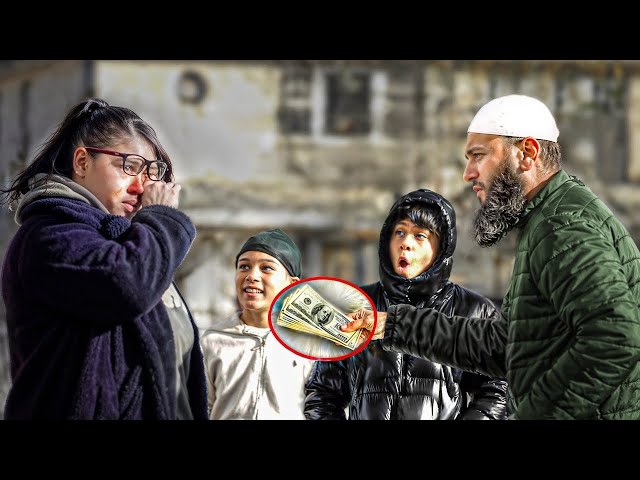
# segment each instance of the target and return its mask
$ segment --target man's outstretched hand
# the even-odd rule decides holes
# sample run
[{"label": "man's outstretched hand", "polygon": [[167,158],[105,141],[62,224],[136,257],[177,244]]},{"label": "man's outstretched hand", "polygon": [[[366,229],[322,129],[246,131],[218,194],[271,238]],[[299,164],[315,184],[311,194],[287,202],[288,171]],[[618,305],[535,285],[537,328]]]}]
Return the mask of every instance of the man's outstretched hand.
[{"label": "man's outstretched hand", "polygon": [[[374,311],[362,308],[358,310],[346,315],[352,319],[352,321],[340,327],[343,332],[351,332],[360,329],[362,329],[359,341],[359,345],[366,340],[374,328],[375,318]],[[380,339],[384,337],[385,328],[387,316],[387,312],[377,312],[377,322],[372,340]]]}]

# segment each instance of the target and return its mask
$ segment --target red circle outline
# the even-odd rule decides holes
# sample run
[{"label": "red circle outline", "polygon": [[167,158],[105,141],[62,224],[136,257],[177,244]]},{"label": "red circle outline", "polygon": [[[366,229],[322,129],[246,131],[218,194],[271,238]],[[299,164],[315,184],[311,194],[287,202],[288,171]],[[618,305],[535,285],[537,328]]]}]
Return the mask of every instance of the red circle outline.
[{"label": "red circle outline", "polygon": [[[371,341],[377,325],[377,311],[373,301],[369,295],[356,285],[341,278],[325,276],[316,276],[299,280],[289,285],[279,292],[270,305],[268,319],[270,329],[276,339],[287,349],[295,354],[311,360],[324,361],[337,361],[346,359],[359,353],[365,349]],[[361,292],[370,304],[374,315],[374,323],[369,335],[365,341],[356,349],[348,354],[337,357],[316,357],[304,354],[296,350],[291,347],[279,337],[272,323],[272,313],[274,306],[278,299],[290,289],[303,283],[315,280],[323,280],[338,281],[354,288]]]}]

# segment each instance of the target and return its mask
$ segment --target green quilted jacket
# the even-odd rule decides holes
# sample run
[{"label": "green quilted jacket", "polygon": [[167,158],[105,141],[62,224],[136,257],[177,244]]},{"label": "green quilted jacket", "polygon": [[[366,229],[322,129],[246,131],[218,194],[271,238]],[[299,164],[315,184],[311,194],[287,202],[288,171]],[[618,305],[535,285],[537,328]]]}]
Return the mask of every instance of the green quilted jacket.
[{"label": "green quilted jacket", "polygon": [[502,318],[489,324],[461,317],[447,317],[428,309],[418,309],[405,305],[390,309],[385,332],[384,347],[495,377],[506,374],[517,419],[640,419],[640,252],[628,232],[605,205],[578,179],[560,170],[528,204],[524,215],[518,226],[519,234],[511,285],[502,305]]},{"label": "green quilted jacket", "polygon": [[561,170],[527,206],[517,247],[512,281],[502,307],[503,314],[508,320],[508,337],[505,354],[507,371],[519,418],[640,418],[640,252],[628,232],[605,205],[578,179]]}]

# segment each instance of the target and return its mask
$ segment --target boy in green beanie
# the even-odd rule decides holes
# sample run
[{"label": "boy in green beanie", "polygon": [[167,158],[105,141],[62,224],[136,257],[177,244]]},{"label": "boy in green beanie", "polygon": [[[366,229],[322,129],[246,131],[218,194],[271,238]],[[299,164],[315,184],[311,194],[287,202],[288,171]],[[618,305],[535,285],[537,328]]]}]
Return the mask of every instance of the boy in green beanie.
[{"label": "boy in green beanie", "polygon": [[301,254],[294,241],[281,229],[273,229],[261,232],[249,238],[240,249],[236,257],[235,288],[240,309],[227,319],[216,323],[204,332],[201,338],[208,384],[209,419],[304,419],[304,387],[313,366],[313,361],[299,356],[286,349],[270,332],[268,317],[271,304],[281,290],[301,278]]}]

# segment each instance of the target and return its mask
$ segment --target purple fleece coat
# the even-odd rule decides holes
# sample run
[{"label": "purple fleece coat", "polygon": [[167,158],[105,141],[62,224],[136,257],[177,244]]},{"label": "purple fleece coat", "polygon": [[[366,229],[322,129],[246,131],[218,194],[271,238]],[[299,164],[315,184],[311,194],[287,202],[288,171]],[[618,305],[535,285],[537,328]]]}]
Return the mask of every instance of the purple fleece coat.
[{"label": "purple fleece coat", "polygon": [[[2,271],[2,293],[7,312],[12,382],[5,409],[5,419],[176,419],[176,359],[173,335],[169,318],[161,298],[171,283],[174,273],[184,259],[195,237],[195,227],[185,214],[168,206],[154,205],[141,209],[131,221],[123,217],[110,215],[81,201],[65,198],[52,197],[33,201],[22,212],[23,222],[7,249]],[[195,419],[207,419],[206,383],[201,350],[197,347],[198,331],[189,313],[196,341],[192,350],[188,384],[190,403]]]}]

